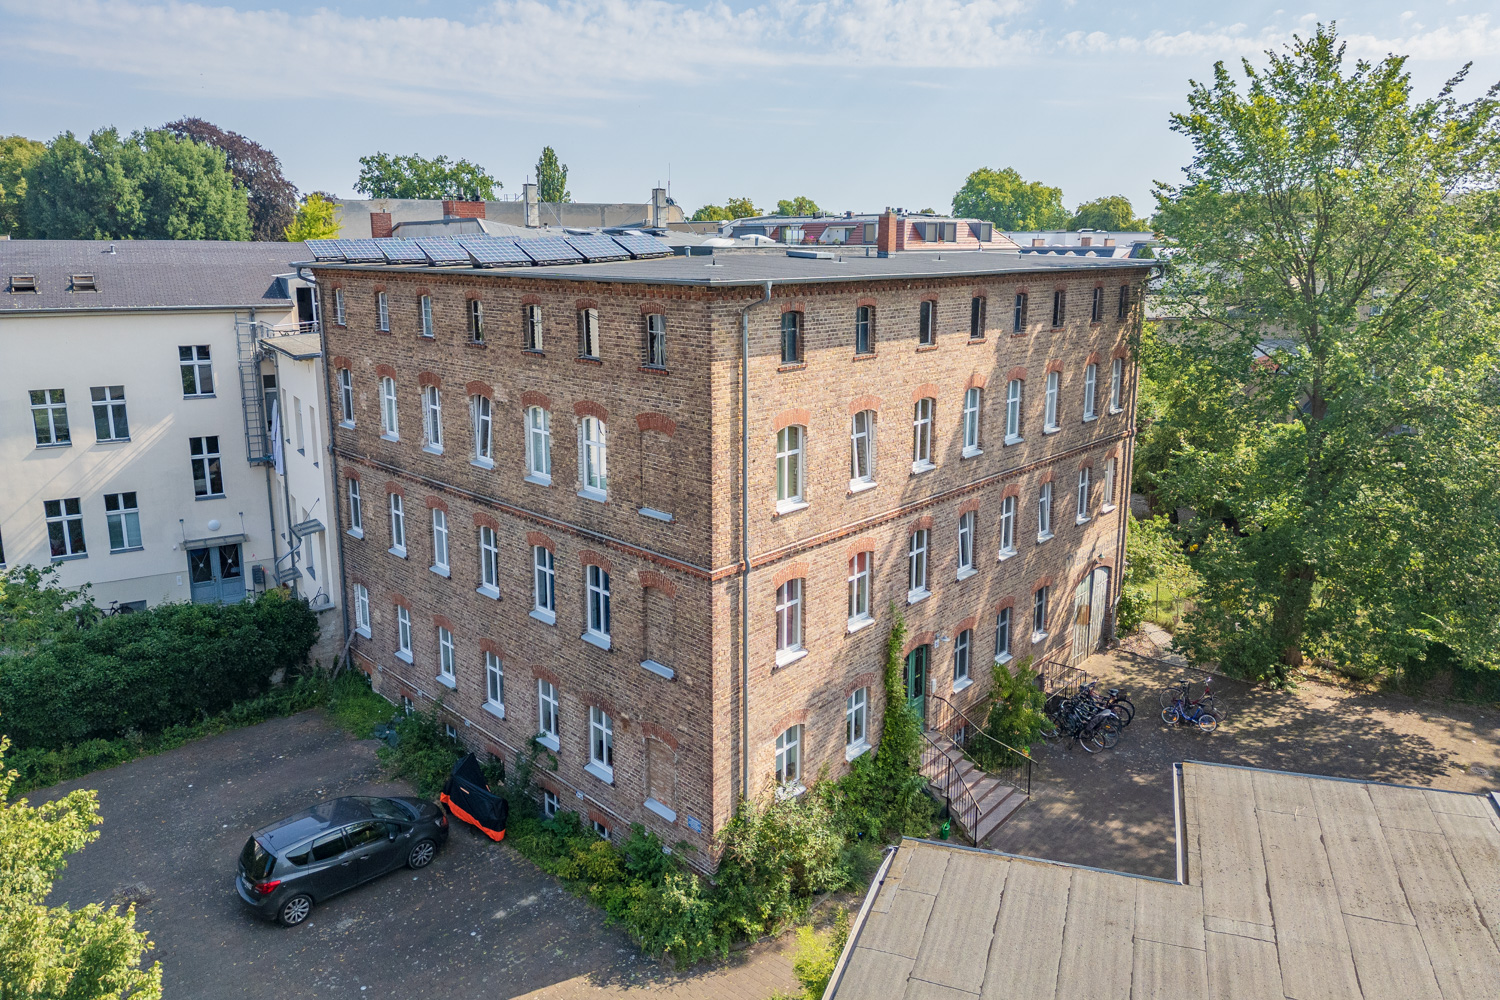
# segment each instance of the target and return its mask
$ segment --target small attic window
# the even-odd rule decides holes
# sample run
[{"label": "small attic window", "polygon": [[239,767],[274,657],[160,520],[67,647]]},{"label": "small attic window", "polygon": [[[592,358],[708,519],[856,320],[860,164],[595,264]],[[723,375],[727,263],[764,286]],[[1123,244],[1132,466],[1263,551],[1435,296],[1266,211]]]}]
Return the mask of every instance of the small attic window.
[{"label": "small attic window", "polygon": [[14,293],[27,292],[37,292],[38,290],[35,276],[31,274],[17,274],[10,277],[10,291]]},{"label": "small attic window", "polygon": [[94,274],[73,274],[71,277],[71,291],[76,292],[92,292],[97,291]]}]

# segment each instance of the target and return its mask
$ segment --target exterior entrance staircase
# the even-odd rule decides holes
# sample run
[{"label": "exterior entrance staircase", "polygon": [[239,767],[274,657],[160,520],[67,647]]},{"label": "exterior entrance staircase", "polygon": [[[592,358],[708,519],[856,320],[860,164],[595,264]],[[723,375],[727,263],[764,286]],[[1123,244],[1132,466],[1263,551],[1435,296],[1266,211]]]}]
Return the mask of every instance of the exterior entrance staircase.
[{"label": "exterior entrance staircase", "polygon": [[[985,846],[988,838],[1026,802],[1030,794],[1030,772],[1034,762],[1028,754],[993,739],[977,727],[959,710],[940,696],[933,696],[938,704],[934,726],[925,730],[921,769],[933,793],[947,805],[951,819],[962,835],[976,846]],[[994,774],[981,770],[964,752],[978,741],[988,742],[993,753],[1006,755],[1013,762]]]}]

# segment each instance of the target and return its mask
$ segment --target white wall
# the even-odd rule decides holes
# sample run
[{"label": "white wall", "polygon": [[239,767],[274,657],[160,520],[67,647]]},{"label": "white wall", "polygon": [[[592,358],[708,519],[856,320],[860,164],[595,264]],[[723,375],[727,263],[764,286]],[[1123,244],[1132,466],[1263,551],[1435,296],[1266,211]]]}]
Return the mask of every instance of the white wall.
[{"label": "white wall", "polygon": [[[285,536],[290,525],[311,517],[325,524],[324,533],[306,536],[295,561],[302,574],[297,583],[298,592],[312,601],[321,591],[335,607],[340,604],[340,591],[336,508],[330,492],[333,487],[328,406],[321,359],[295,360],[273,350],[268,352],[277,374],[282,423],[284,477],[277,477],[275,501],[277,534]],[[301,411],[303,448],[298,450],[297,409]],[[313,571],[309,572],[309,552]],[[283,553],[287,546],[283,536]]]}]

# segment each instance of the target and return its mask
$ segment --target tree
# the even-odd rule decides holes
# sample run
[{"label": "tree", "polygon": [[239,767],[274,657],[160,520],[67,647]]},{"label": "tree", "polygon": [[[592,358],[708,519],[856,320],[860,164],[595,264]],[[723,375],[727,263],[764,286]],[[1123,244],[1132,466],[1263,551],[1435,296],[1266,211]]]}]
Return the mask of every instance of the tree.
[{"label": "tree", "polygon": [[1060,229],[1067,224],[1068,216],[1063,207],[1061,189],[1046,186],[1038,182],[1025,182],[1012,167],[1001,170],[982,168],[971,173],[953,199],[953,212],[955,216],[989,220],[999,229],[1012,231]]},{"label": "tree", "polygon": [[732,219],[755,217],[761,214],[751,198],[745,197],[729,198],[725,206],[725,210]]},{"label": "tree", "polygon": [[442,155],[429,159],[416,155],[392,156],[381,152],[359,158],[360,170],[354,189],[374,199],[412,199],[491,200],[502,184],[477,165],[463,159],[452,161]]},{"label": "tree", "polygon": [[819,206],[810,198],[800,195],[790,199],[785,199],[778,201],[775,214],[783,216],[816,216],[820,211]]},{"label": "tree", "polygon": [[1068,223],[1068,228],[1073,230],[1086,229],[1137,232],[1148,231],[1149,225],[1143,220],[1136,218],[1130,200],[1122,195],[1103,197],[1079,204]]},{"label": "tree", "polygon": [[121,912],[118,908],[92,903],[78,910],[44,905],[56,876],[66,864],[66,858],[100,836],[93,827],[101,821],[96,792],[78,789],[58,800],[32,807],[25,798],[9,802],[9,793],[17,774],[4,768],[4,753],[10,741],[0,736],[0,994],[8,998],[67,998],[71,1000],[161,1000],[162,988],[160,963],[142,969],[143,955],[153,947],[144,931],[137,930],[133,905]]},{"label": "tree", "polygon": [[236,132],[225,130],[200,118],[183,118],[162,127],[173,135],[217,148],[225,154],[227,168],[241,187],[247,190],[251,228],[251,239],[262,241],[281,240],[286,229],[292,222],[297,205],[297,188],[284,177],[279,159],[268,149]]},{"label": "tree", "polygon": [[567,202],[572,199],[567,187],[568,167],[559,161],[552,147],[548,146],[542,150],[536,165],[538,200],[542,202]]},{"label": "tree", "polygon": [[313,239],[333,238],[338,235],[339,227],[335,218],[336,204],[317,191],[305,197],[297,210],[293,221],[285,229],[283,235],[287,241],[302,241]]},{"label": "tree", "polygon": [[695,222],[720,221],[731,221],[734,217],[722,206],[709,204],[701,207],[692,214],[690,221]]},{"label": "tree", "polygon": [[24,203],[27,187],[26,174],[46,150],[45,144],[17,135],[0,137],[0,235],[9,235],[16,239],[28,237],[24,217]]},{"label": "tree", "polygon": [[1163,308],[1184,318],[1169,346],[1192,365],[1193,391],[1211,401],[1200,410],[1207,429],[1185,435],[1157,482],[1168,507],[1191,506],[1200,515],[1183,530],[1197,546],[1193,563],[1204,582],[1176,642],[1189,653],[1247,676],[1284,684],[1307,652],[1362,671],[1394,670],[1445,648],[1468,666],[1500,666],[1500,507],[1494,485],[1500,478],[1500,335],[1496,316],[1493,206],[1500,110],[1493,90],[1466,104],[1453,97],[1465,69],[1433,98],[1414,101],[1402,56],[1347,67],[1334,28],[1320,25],[1311,39],[1298,37],[1259,71],[1246,62],[1244,92],[1220,62],[1210,83],[1192,83],[1187,110],[1170,120],[1195,150],[1182,184],[1157,186],[1158,223],[1172,247]]},{"label": "tree", "polygon": [[31,237],[43,239],[181,239],[246,240],[250,235],[247,196],[228,171],[223,151],[160,131],[137,132],[122,140],[113,127],[94,132],[85,144],[68,132],[55,138],[27,173],[26,224]]}]

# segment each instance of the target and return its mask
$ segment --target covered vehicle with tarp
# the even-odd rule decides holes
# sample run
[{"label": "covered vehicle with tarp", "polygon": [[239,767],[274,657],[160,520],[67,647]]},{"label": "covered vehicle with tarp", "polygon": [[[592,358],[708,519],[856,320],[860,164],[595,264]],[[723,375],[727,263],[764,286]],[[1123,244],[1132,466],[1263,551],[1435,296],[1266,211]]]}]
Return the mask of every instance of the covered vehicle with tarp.
[{"label": "covered vehicle with tarp", "polygon": [[508,814],[508,804],[505,798],[492,792],[475,755],[470,752],[455,764],[440,796],[440,800],[456,818],[475,827],[496,842],[504,838]]}]

